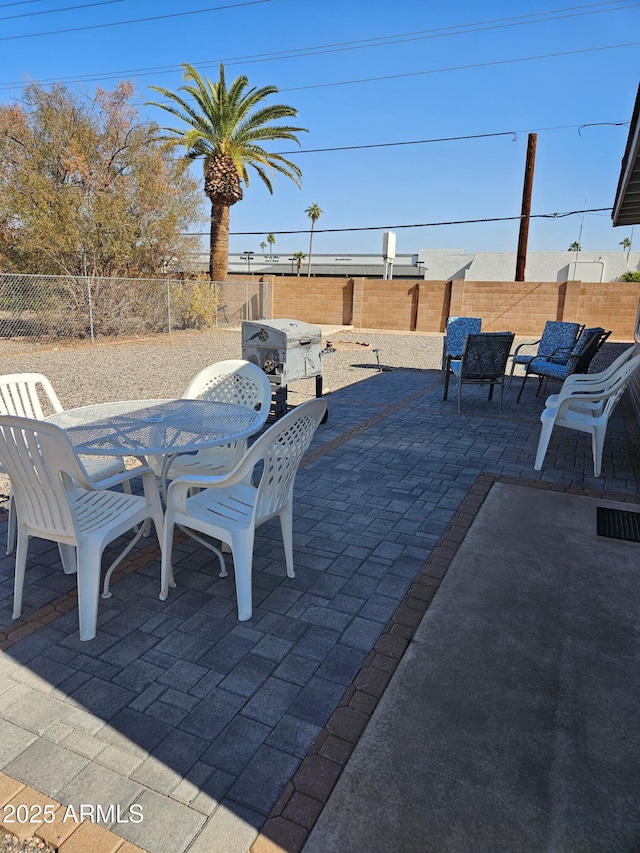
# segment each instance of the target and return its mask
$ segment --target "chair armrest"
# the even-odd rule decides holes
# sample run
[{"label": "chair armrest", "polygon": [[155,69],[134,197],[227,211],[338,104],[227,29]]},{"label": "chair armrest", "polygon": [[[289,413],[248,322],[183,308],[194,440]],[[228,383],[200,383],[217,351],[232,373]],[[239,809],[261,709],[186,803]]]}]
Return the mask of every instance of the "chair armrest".
[{"label": "chair armrest", "polygon": [[[193,488],[202,489],[236,485],[244,480],[248,473],[248,466],[244,465],[244,456],[235,466],[232,470],[226,473],[215,475],[204,475],[188,474],[182,475],[173,480],[169,486],[167,493],[167,502],[172,494],[178,499],[178,492],[188,493]],[[250,466],[252,471],[254,466]]]},{"label": "chair armrest", "polygon": [[619,392],[621,383],[617,382],[611,385],[604,392],[600,383],[596,383],[594,390],[590,392],[581,385],[579,389],[573,390],[569,389],[565,394],[562,389],[558,395],[556,404],[552,408],[556,408],[558,417],[563,417],[567,411],[573,408],[574,404],[601,404]]},{"label": "chair armrest", "polygon": [[562,364],[566,363],[569,359],[573,350],[573,347],[568,347],[559,347],[546,356],[543,356],[546,360],[552,363],[558,363]]},{"label": "chair armrest", "polygon": [[124,482],[149,473],[155,476],[151,468],[145,465],[139,465],[134,468],[126,470],[120,473],[104,479],[92,479],[87,475],[88,481],[92,484],[95,489],[109,489]]}]

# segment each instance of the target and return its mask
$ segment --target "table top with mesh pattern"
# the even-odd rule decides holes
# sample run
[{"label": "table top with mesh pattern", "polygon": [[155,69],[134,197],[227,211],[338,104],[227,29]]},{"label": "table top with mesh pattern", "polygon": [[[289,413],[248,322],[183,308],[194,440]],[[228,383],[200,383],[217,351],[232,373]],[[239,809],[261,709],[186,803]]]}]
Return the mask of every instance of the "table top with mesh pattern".
[{"label": "table top with mesh pattern", "polygon": [[259,412],[236,404],[186,399],[172,400],[145,400],[113,402],[75,408],[50,416],[47,420],[64,428],[76,450],[83,455],[115,456],[130,455],[134,456],[165,455],[197,451],[204,448],[240,441],[257,432],[263,422]]}]

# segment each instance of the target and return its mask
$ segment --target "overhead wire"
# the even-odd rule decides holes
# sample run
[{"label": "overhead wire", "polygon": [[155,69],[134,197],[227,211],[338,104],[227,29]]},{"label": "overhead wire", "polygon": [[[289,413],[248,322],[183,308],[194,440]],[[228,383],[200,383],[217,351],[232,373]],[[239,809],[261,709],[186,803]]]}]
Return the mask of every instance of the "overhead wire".
[{"label": "overhead wire", "polygon": [[0,21],[4,21],[27,17],[51,14],[62,12],[73,11],[97,6],[110,5],[117,3],[125,2],[125,0],[97,0],[97,2],[86,3],[74,6],[60,8],[48,10],[42,10],[16,15],[12,15],[0,17]]},{"label": "overhead wire", "polygon": [[17,6],[30,4],[36,2],[43,2],[43,0],[17,0],[17,2],[13,2],[0,4],[0,8],[4,8],[13,6]]},{"label": "overhead wire", "polygon": [[416,140],[344,146],[338,146],[314,149],[299,149],[290,151],[274,152],[281,156],[297,154],[321,153],[403,146],[443,142],[512,136],[512,142],[518,142],[518,133],[527,133],[561,129],[578,129],[579,135],[582,128],[594,126],[626,126],[630,125],[630,120],[616,122],[601,122],[587,123],[580,125],[571,125],[513,131],[508,131],[435,138]]},{"label": "overhead wire", "polygon": [[[582,209],[562,212],[496,217],[489,217],[474,219],[442,221],[423,223],[401,224],[339,228],[313,228],[313,234],[326,233],[337,233],[404,229],[471,224],[476,224],[507,221],[518,221],[524,218],[531,219],[541,218],[546,219],[559,219],[580,214],[610,212],[613,207],[602,207],[604,208]],[[275,230],[270,227],[269,232],[278,235],[288,235],[307,234],[311,233],[311,229],[286,230]],[[263,229],[259,231],[229,231],[229,236],[259,236],[267,232]],[[208,232],[187,232],[182,236],[207,236]]]},{"label": "overhead wire", "polygon": [[[242,63],[247,64],[258,62],[309,56],[336,51],[352,50],[368,47],[379,47],[397,43],[395,40],[422,38],[445,37],[470,33],[509,26],[514,26],[558,20],[558,17],[540,17],[545,15],[552,16],[559,13],[604,6],[614,6],[618,8],[609,8],[580,12],[573,16],[625,10],[636,6],[618,5],[627,0],[606,0],[606,2],[561,8],[543,12],[482,21],[406,33],[386,35],[365,39],[346,41],[273,52],[194,62],[190,63],[204,69],[222,62],[231,65]],[[167,66],[149,66],[136,69],[126,69],[89,75],[79,75],[63,78],[56,78],[55,82],[86,82],[112,78],[127,74],[142,76],[168,71],[179,70],[180,66],[171,65]],[[21,84],[21,82],[0,84],[0,88]],[[53,80],[46,79],[34,82],[47,83]],[[521,20],[527,18],[536,18],[536,20]],[[23,0],[28,3],[37,0]]]},{"label": "overhead wire", "polygon": [[0,41],[7,41],[54,35],[93,30],[139,23],[183,17],[241,7],[271,2],[271,0],[245,0],[241,2],[203,9],[166,14],[122,21],[104,23],[37,33],[19,34],[0,37]]},{"label": "overhead wire", "polygon": [[467,70],[484,67],[488,67],[521,62],[575,55],[622,48],[640,45],[640,41],[581,49],[500,60],[493,60],[480,63],[452,66],[436,69],[380,76],[328,83],[306,85],[279,89],[280,92],[288,92],[350,85],[396,79],[462,70]]}]

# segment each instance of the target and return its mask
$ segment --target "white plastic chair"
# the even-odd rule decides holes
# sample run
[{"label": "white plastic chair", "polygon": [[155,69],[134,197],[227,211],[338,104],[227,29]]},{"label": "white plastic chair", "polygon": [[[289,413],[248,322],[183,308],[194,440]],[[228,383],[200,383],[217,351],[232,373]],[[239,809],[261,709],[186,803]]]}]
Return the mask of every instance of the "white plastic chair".
[{"label": "white plastic chair", "polygon": [[[568,388],[584,386],[585,381],[594,390],[599,383],[606,384],[618,371],[621,367],[625,364],[635,355],[640,353],[638,345],[634,344],[621,353],[607,368],[600,372],[591,374],[587,373],[573,374],[566,378],[561,389],[566,391]],[[549,396],[545,402],[545,406],[549,408],[557,405],[559,395],[555,394]]]},{"label": "white plastic chair", "polygon": [[584,376],[584,381],[568,383],[568,378],[556,398],[555,403],[546,407],[541,414],[542,428],[534,466],[536,470],[541,470],[554,426],[559,425],[591,434],[594,471],[594,476],[599,477],[601,473],[602,454],[609,418],[635,371],[640,365],[640,354],[623,363],[612,375],[605,379]]},{"label": "white plastic chair", "polygon": [[[271,400],[271,388],[268,378],[262,369],[250,362],[238,359],[233,359],[216,363],[206,367],[193,378],[182,395],[184,399],[197,399],[217,402],[232,403],[254,409],[260,413],[261,419],[256,431],[261,430],[268,416]],[[166,476],[172,480],[184,475],[199,474],[216,474],[228,471],[238,462],[246,450],[246,441],[229,445],[204,449],[194,454],[185,454],[177,456],[171,463]],[[149,463],[157,475],[161,475],[163,460],[154,457],[149,459]]]},{"label": "white plastic chair", "polygon": [[[298,406],[278,421],[256,440],[238,464],[228,474],[213,476],[184,476],[173,481],[168,490],[163,551],[160,599],[166,600],[170,586],[175,586],[171,562],[172,541],[175,524],[206,534],[229,545],[233,554],[238,613],[238,619],[243,622],[252,616],[252,562],[255,528],[277,515],[280,520],[288,578],[294,576],[292,530],[294,481],[298,467],[327,408],[326,401],[315,399]],[[217,551],[221,566],[221,578],[227,575],[223,555]],[[255,468],[260,479],[256,486],[251,481],[251,475]],[[190,497],[190,491],[195,488],[201,490]]]},{"label": "white plastic chair", "polygon": [[[109,597],[109,580],[114,569],[142,535],[142,523],[149,518],[154,521],[159,542],[162,536],[163,512],[154,474],[147,466],[140,466],[103,481],[99,489],[91,480],[63,429],[53,424],[14,416],[0,416],[0,457],[11,479],[19,519],[15,571],[13,619],[20,617],[29,537],[36,537],[57,542],[61,547],[76,548],[80,640],[89,640],[95,638],[96,630],[102,554],[106,546],[128,530],[140,525],[135,537],[108,570],[105,577],[104,596]],[[110,488],[134,477],[141,477],[145,496],[113,491]]]},{"label": "white plastic chair", "polygon": [[[44,375],[37,373],[21,373],[0,376],[0,415],[9,415],[42,420],[50,414],[59,413],[64,410],[49,380]],[[92,459],[83,460],[85,471],[92,479],[97,480],[113,476],[126,470],[122,458],[106,459]],[[16,514],[13,498],[10,494],[6,554],[11,554],[15,548],[16,536]],[[127,482],[123,487],[130,492],[130,487]],[[5,473],[1,465],[0,473]]]}]

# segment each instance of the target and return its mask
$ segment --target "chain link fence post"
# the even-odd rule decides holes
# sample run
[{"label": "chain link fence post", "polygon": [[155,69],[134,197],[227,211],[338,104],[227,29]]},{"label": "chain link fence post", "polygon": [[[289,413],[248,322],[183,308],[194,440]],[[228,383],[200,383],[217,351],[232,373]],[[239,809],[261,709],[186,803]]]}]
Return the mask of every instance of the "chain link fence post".
[{"label": "chain link fence post", "polygon": [[87,276],[86,279],[88,299],[89,316],[90,334],[91,342],[95,343],[93,311],[91,280],[89,276]]},{"label": "chain link fence post", "polygon": [[168,334],[172,334],[172,327],[171,304],[171,294],[170,281],[166,281],[167,305],[167,312],[168,330]]}]

